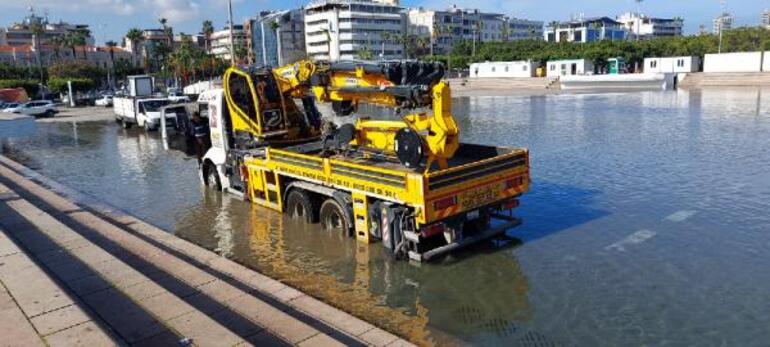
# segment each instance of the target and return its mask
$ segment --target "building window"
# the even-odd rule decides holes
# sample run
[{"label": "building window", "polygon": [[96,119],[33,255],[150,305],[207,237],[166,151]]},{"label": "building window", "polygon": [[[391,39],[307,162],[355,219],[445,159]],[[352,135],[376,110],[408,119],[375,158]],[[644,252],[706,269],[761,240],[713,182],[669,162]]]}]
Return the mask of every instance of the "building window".
[{"label": "building window", "polygon": [[491,69],[492,72],[495,72],[496,70],[495,66],[494,68],[493,66]]},{"label": "building window", "polygon": [[522,71],[527,71],[528,70],[528,66],[526,65],[524,65]]},{"label": "building window", "polygon": [[505,72],[508,72],[509,70],[509,68],[506,64],[505,68]]},{"label": "building window", "polygon": [[652,68],[656,68],[657,66],[657,61],[654,60],[650,62],[650,67]]}]

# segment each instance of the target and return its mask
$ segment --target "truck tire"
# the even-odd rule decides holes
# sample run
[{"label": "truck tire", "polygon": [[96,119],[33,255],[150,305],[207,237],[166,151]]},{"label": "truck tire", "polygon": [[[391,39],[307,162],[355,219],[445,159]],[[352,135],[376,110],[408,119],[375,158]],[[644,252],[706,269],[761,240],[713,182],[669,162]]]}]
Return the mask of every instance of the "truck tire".
[{"label": "truck tire", "polygon": [[350,232],[352,224],[345,212],[344,208],[335,198],[327,198],[322,204],[320,210],[319,217],[323,229],[331,231],[339,232],[347,236]]},{"label": "truck tire", "polygon": [[130,129],[132,126],[132,124],[125,119],[122,119],[121,121],[121,125],[123,129]]},{"label": "truck tire", "polygon": [[302,189],[294,188],[289,193],[287,196],[284,211],[292,218],[302,220],[307,223],[316,223],[318,220],[318,211],[317,206],[309,194]]},{"label": "truck tire", "polygon": [[151,124],[149,122],[145,121],[144,124],[144,128],[146,132],[151,132],[156,130],[156,128],[151,126]]},{"label": "truck tire", "polygon": [[203,172],[202,172],[204,180],[205,185],[213,188],[217,191],[221,191],[222,187],[220,179],[216,169],[215,165],[208,161],[203,165]]}]

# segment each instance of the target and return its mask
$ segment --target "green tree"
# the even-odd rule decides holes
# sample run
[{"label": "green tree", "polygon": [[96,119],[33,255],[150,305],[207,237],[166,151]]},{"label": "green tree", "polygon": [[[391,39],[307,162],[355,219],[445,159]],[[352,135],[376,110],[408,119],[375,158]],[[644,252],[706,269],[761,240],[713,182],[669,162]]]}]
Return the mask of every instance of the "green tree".
[{"label": "green tree", "polygon": [[210,52],[210,38],[214,31],[214,28],[211,20],[204,20],[202,24],[202,34],[204,35],[205,41],[205,48],[206,52]]}]

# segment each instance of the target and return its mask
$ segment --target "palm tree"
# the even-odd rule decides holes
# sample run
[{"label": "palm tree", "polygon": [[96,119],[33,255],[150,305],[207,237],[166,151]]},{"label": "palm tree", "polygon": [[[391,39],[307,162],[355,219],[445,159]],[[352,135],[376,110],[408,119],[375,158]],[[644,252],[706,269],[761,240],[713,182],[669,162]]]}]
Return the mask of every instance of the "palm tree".
[{"label": "palm tree", "polygon": [[441,34],[443,34],[443,30],[442,26],[437,23],[434,23],[430,37],[430,55],[434,57],[434,47],[436,44],[436,39],[440,37]]},{"label": "palm tree", "polygon": [[117,45],[118,45],[117,42],[111,40],[106,42],[105,41],[105,46],[108,47],[110,56],[111,64],[111,66],[115,67],[114,66],[115,61],[114,60],[114,50]]},{"label": "palm tree", "polygon": [[204,20],[202,24],[202,34],[204,35],[205,39],[205,46],[206,52],[209,52],[210,47],[210,38],[214,31],[214,29],[212,21],[208,20]]},{"label": "palm tree", "polygon": [[504,21],[501,27],[501,32],[502,40],[505,41],[509,41],[510,30],[510,26],[509,22],[505,21]]},{"label": "palm tree", "polygon": [[160,18],[159,21],[166,36],[169,47],[172,47],[173,33],[173,28],[167,25],[168,21],[166,18]]},{"label": "palm tree", "polygon": [[480,32],[482,28],[482,24],[480,20],[477,20],[474,25],[474,29],[473,27],[474,33],[473,37],[472,56],[474,56],[475,58],[476,44],[477,38],[480,34]]},{"label": "palm tree", "polygon": [[58,35],[53,37],[48,40],[49,44],[53,46],[54,54],[54,55],[56,59],[60,59],[61,58],[60,51],[62,47],[66,45],[65,39],[63,35]]},{"label": "palm tree", "polygon": [[392,36],[390,32],[384,31],[380,33],[381,45],[381,58],[384,59],[385,53],[385,44],[392,39]]},{"label": "palm tree", "polygon": [[415,41],[416,45],[420,48],[418,55],[423,56],[425,52],[425,48],[428,44],[429,40],[424,37],[420,36],[421,37],[417,37]]}]

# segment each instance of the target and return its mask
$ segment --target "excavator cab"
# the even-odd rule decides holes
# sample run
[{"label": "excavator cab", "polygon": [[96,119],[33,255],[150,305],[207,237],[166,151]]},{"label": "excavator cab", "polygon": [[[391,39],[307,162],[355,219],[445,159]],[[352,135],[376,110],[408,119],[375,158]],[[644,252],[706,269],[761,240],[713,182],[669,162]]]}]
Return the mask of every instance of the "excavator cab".
[{"label": "excavator cab", "polygon": [[232,122],[232,126],[236,147],[245,149],[268,145],[278,146],[294,144],[311,140],[318,137],[318,127],[315,119],[308,119],[290,96],[283,95],[281,86],[270,68],[257,68],[243,69],[236,67],[231,67],[225,72],[223,80],[226,101]]}]

